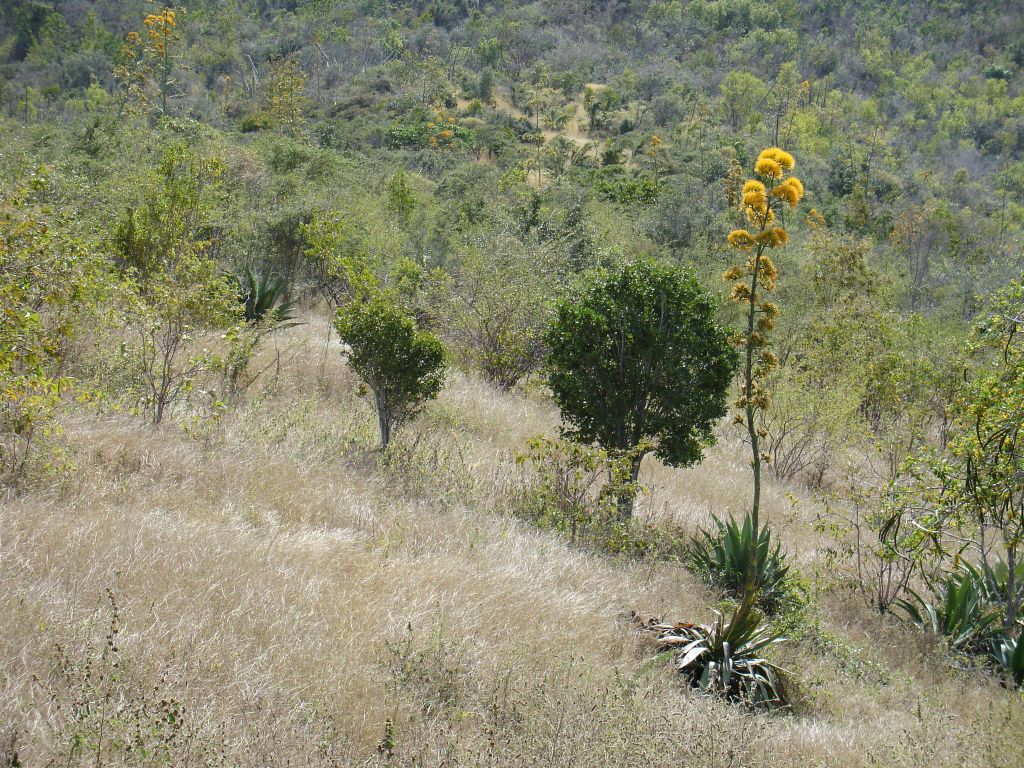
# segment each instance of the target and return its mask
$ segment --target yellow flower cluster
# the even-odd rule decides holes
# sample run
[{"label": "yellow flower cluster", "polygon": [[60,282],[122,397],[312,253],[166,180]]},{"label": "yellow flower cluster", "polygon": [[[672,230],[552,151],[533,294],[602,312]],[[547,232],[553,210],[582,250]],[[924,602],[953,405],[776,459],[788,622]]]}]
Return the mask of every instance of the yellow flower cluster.
[{"label": "yellow flower cluster", "polygon": [[822,214],[814,208],[811,208],[807,214],[806,223],[812,229],[818,229],[825,226],[826,222]]},{"label": "yellow flower cluster", "polygon": [[429,132],[428,142],[429,146],[436,148],[449,143],[453,140],[455,136],[456,118],[447,114],[442,108],[438,107],[434,109],[434,115],[433,119],[429,120],[426,125]]},{"label": "yellow flower cluster", "polygon": [[791,171],[795,166],[795,161],[792,155],[785,151],[777,147],[772,147],[764,150],[759,156],[758,160],[765,159],[769,159],[777,163],[783,171]]},{"label": "yellow flower cluster", "polygon": [[764,230],[756,235],[754,239],[756,243],[764,243],[770,247],[776,247],[785,244],[788,240],[788,234],[782,227],[772,227]]},{"label": "yellow flower cluster", "polygon": [[776,316],[764,315],[758,320],[757,325],[758,330],[763,331],[769,331],[774,328],[776,320]]},{"label": "yellow flower cluster", "polygon": [[744,207],[747,220],[753,225],[760,227],[766,226],[772,224],[776,218],[773,210],[765,204],[760,210],[749,206]]},{"label": "yellow flower cluster", "polygon": [[150,14],[144,20],[144,25],[150,28],[161,26],[173,27],[176,26],[176,13],[174,10],[165,8],[160,14]]},{"label": "yellow flower cluster", "polygon": [[732,245],[737,248],[745,250],[749,250],[756,242],[755,236],[746,230],[741,229],[737,229],[730,232],[726,240]]},{"label": "yellow flower cluster", "polygon": [[[775,265],[767,253],[763,253],[758,260],[758,282],[767,290],[774,290],[778,274]],[[748,265],[749,272],[754,270],[753,257]]]},{"label": "yellow flower cluster", "polygon": [[804,196],[804,187],[798,178],[794,176],[790,176],[772,189],[772,194],[787,202],[791,208],[795,208],[797,204]]},{"label": "yellow flower cluster", "polygon": [[769,247],[777,247],[787,242],[789,235],[780,227],[774,226],[776,202],[795,207],[804,195],[804,186],[797,177],[788,174],[796,165],[792,155],[778,147],[770,147],[761,152],[755,163],[755,170],[760,178],[747,180],[742,187],[741,206],[748,222],[760,231],[755,235],[744,236],[745,230],[736,230],[727,237],[731,245],[742,250],[747,250],[754,245]]},{"label": "yellow flower cluster", "polygon": [[744,283],[736,283],[733,287],[730,294],[730,298],[735,301],[743,302],[748,300],[750,296],[750,288]]},{"label": "yellow flower cluster", "polygon": [[774,180],[782,177],[783,170],[780,164],[775,160],[771,158],[762,156],[758,158],[755,164],[755,172],[763,177]]},{"label": "yellow flower cluster", "polygon": [[742,202],[744,206],[753,209],[758,212],[763,212],[767,205],[767,191],[765,186],[762,182],[755,180],[748,180],[743,187]]},{"label": "yellow flower cluster", "polygon": [[166,56],[166,44],[173,39],[174,30],[176,26],[176,12],[165,7],[161,13],[147,15],[143,22],[147,29],[152,48],[161,58]]}]

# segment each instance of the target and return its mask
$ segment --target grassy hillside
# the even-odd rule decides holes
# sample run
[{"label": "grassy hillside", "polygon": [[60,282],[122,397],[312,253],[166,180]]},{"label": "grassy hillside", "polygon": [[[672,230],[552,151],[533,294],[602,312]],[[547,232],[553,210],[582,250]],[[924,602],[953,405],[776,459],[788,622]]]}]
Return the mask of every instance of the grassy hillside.
[{"label": "grassy hillside", "polygon": [[[885,3],[856,0],[648,0],[604,4],[581,0],[216,0],[164,5],[143,0],[10,0],[0,3],[0,610],[0,767],[148,765],[199,766],[1024,766],[1024,140],[1024,5],[993,0]],[[676,669],[714,656],[663,648],[721,617],[745,617],[779,638],[762,650],[786,694],[755,701],[749,689]],[[700,559],[701,532],[728,518],[754,521],[780,550],[761,552],[778,577]],[[731,641],[718,672],[744,655]]]},{"label": "grassy hillside", "polygon": [[[708,620],[718,597],[677,564],[609,557],[576,548],[515,518],[508,508],[522,474],[511,459],[528,436],[554,431],[557,416],[542,397],[500,392],[471,377],[457,376],[383,464],[375,450],[374,420],[335,348],[323,349],[323,320],[311,318],[277,342],[291,362],[261,380],[251,402],[193,438],[172,427],[155,430],[125,416],[77,416],[65,425],[77,470],[59,488],[8,499],[0,509],[0,608],[7,622],[0,644],[3,673],[0,718],[24,765],[84,760],[103,738],[103,763],[156,763],[251,765],[668,765],[694,761],[711,766],[859,765],[978,766],[1021,762],[1021,698],[968,669],[953,671],[938,662],[938,649],[888,619],[873,618],[855,597],[831,586],[818,536],[812,529],[816,503],[801,497],[795,512],[785,495],[801,489],[772,485],[767,508],[814,595],[813,624],[780,657],[797,695],[792,715],[759,716],[687,690],[638,633],[629,612],[689,620]],[[670,517],[688,526],[747,504],[747,469],[728,439],[699,466],[686,472],[648,466],[643,514]]]}]

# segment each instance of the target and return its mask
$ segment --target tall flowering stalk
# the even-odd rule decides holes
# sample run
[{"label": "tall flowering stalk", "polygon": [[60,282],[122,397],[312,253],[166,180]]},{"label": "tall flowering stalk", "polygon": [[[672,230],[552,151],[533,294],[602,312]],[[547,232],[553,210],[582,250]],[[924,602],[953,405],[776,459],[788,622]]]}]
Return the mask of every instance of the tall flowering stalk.
[{"label": "tall flowering stalk", "polygon": [[174,83],[172,76],[177,47],[182,37],[178,28],[178,12],[165,6],[160,13],[150,14],[142,21],[146,29],[145,37],[135,30],[126,35],[119,55],[120,63],[114,68],[114,75],[124,89],[125,104],[131,98],[142,108],[148,107],[149,99],[146,93],[146,86],[152,80],[159,96],[161,114],[167,114],[170,91]]},{"label": "tall flowering stalk", "polygon": [[177,30],[176,11],[165,7],[159,14],[150,14],[144,20],[144,24],[147,29],[149,44],[147,51],[154,63],[154,73],[157,80],[161,104],[161,113],[167,115],[167,100],[172,82],[171,75],[173,66],[172,49],[179,39]]},{"label": "tall flowering stalk", "polygon": [[769,254],[769,250],[783,246],[788,240],[788,233],[778,222],[777,213],[781,214],[785,207],[795,208],[804,195],[803,184],[792,173],[795,163],[793,156],[778,148],[764,149],[755,162],[755,178],[747,180],[743,187],[740,205],[750,228],[732,230],[726,239],[733,248],[749,255],[745,263],[729,268],[723,278],[734,283],[730,298],[745,307],[747,319],[746,332],[736,338],[737,346],[744,351],[744,376],[741,395],[735,403],[743,412],[735,417],[735,422],[746,426],[751,447],[754,484],[752,519],[754,531],[758,530],[761,486],[761,464],[768,458],[760,450],[759,440],[765,435],[763,428],[757,425],[757,413],[768,408],[771,396],[763,382],[779,361],[768,348],[767,333],[773,329],[779,313],[777,305],[764,296],[775,289],[777,270]]}]

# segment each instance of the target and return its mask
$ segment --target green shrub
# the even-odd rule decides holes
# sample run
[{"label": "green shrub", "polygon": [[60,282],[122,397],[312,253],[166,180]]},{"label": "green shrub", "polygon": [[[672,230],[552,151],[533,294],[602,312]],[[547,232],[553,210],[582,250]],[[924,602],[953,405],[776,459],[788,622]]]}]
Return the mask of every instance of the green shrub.
[{"label": "green shrub", "polygon": [[273,118],[269,115],[263,112],[256,112],[245,115],[239,122],[239,131],[243,133],[250,133],[268,130],[273,127]]},{"label": "green shrub", "polygon": [[0,487],[20,483],[37,459],[47,457],[42,463],[48,466],[57,453],[45,448],[49,436],[59,430],[57,419],[63,398],[74,382],[67,373],[76,336],[84,329],[85,321],[96,316],[110,289],[110,279],[101,256],[83,243],[68,236],[35,213],[24,199],[0,199],[0,376]]},{"label": "green shrub", "polygon": [[[1011,581],[1009,564],[996,553],[993,564],[984,566],[981,570],[983,576],[982,585],[986,600],[995,605],[1005,604],[1007,595],[1013,596],[1024,592],[1024,561],[1017,562],[1013,570],[1013,577]],[[1004,625],[1015,624],[1024,628],[1024,617],[1018,611],[1011,622],[1004,621]]]},{"label": "green shrub", "polygon": [[565,437],[585,443],[596,443],[615,456],[631,455],[629,482],[634,490],[618,496],[621,516],[631,516],[638,474],[645,454],[652,451],[667,466],[688,466],[700,459],[706,446],[714,442],[713,425],[727,412],[726,397],[737,359],[724,328],[717,323],[714,302],[688,268],[640,259],[592,273],[559,303],[555,319],[544,337],[549,350],[547,362],[548,382],[566,424]]},{"label": "green shrub", "polygon": [[650,525],[634,518],[623,519],[618,513],[617,496],[623,492],[636,492],[637,488],[629,479],[630,456],[613,457],[603,450],[562,440],[535,437],[529,441],[527,450],[516,457],[516,464],[528,471],[525,481],[513,491],[512,512],[542,529],[557,531],[571,542],[603,553],[634,558],[677,559],[681,558],[680,538],[668,527]]},{"label": "green shrub", "polygon": [[636,175],[622,172],[608,173],[613,169],[617,170],[622,166],[613,166],[596,173],[596,188],[601,198],[622,205],[629,205],[633,204],[644,205],[653,204],[657,199],[659,190],[656,182],[648,176]]},{"label": "green shrub", "polygon": [[348,356],[349,363],[373,392],[381,436],[382,450],[386,450],[395,429],[418,412],[426,402],[436,397],[445,381],[447,355],[442,343],[430,333],[417,329],[415,321],[400,305],[387,294],[379,293],[369,298],[359,298],[338,310],[334,323],[340,338],[350,349]]}]

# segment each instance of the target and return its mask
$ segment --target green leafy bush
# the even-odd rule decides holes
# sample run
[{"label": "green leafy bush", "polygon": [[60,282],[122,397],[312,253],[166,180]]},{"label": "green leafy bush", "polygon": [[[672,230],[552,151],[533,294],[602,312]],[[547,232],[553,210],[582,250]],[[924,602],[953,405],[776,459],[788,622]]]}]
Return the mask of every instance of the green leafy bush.
[{"label": "green leafy bush", "polygon": [[378,293],[369,298],[359,298],[338,310],[334,323],[340,338],[349,348],[348,361],[373,392],[378,418],[383,451],[387,449],[393,431],[419,411],[425,403],[437,396],[445,380],[447,354],[441,342],[433,335],[416,327],[415,320],[387,294]]},{"label": "green leafy bush", "polygon": [[601,198],[622,205],[638,204],[643,205],[652,204],[657,200],[659,189],[654,179],[647,176],[633,175],[627,172],[611,172],[620,170],[622,166],[612,166],[596,173],[596,188]]},{"label": "green leafy bush", "polygon": [[0,486],[18,484],[35,458],[49,452],[38,450],[57,429],[56,420],[63,396],[73,383],[67,371],[73,343],[87,317],[95,315],[110,287],[109,276],[101,258],[83,243],[69,237],[32,211],[25,200],[0,200]]},{"label": "green leafy bush", "polygon": [[[714,302],[689,269],[640,259],[592,273],[558,305],[555,319],[544,337],[550,351],[547,360],[548,384],[567,424],[566,437],[585,443],[596,443],[615,455],[630,453],[630,482],[635,486],[643,457],[650,451],[669,466],[687,466],[699,460],[705,447],[714,441],[713,425],[726,413],[726,395],[736,363],[736,354],[729,342],[726,330],[716,322]],[[619,496],[620,515],[631,516],[635,492]]]},{"label": "green leafy bush", "polygon": [[526,451],[516,457],[516,463],[525,471],[522,481],[511,493],[513,513],[544,530],[554,530],[566,537],[573,544],[581,545],[604,553],[637,558],[678,559],[681,555],[680,537],[670,528],[651,525],[635,518],[623,519],[618,513],[617,498],[621,493],[638,491],[630,479],[630,455],[615,457],[603,450],[566,441],[539,437],[529,440]]}]

